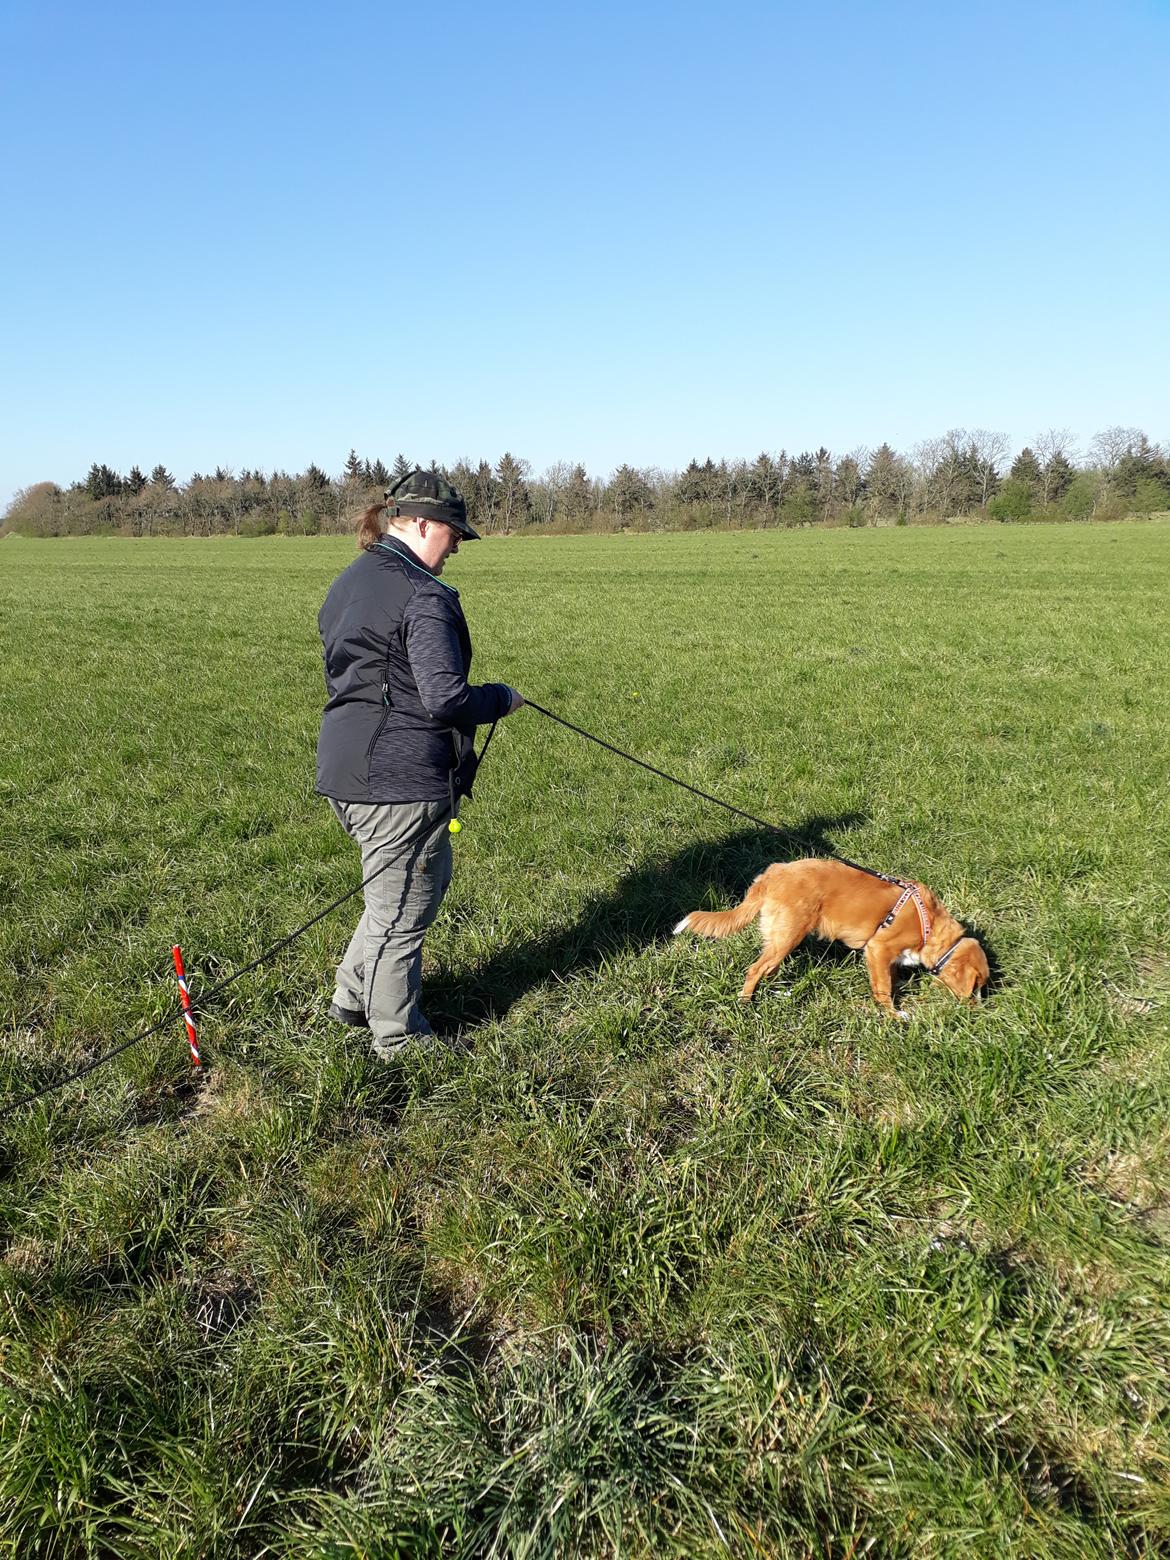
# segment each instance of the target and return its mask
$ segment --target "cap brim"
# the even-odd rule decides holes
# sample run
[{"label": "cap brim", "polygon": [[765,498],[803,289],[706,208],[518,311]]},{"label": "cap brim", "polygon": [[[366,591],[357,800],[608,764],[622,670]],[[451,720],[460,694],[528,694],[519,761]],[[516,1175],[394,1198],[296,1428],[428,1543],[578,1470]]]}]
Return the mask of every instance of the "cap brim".
[{"label": "cap brim", "polygon": [[413,517],[440,521],[455,530],[463,540],[478,540],[482,537],[465,519],[442,511],[447,506],[418,500],[396,501],[389,490],[386,496],[385,508],[390,517]]}]

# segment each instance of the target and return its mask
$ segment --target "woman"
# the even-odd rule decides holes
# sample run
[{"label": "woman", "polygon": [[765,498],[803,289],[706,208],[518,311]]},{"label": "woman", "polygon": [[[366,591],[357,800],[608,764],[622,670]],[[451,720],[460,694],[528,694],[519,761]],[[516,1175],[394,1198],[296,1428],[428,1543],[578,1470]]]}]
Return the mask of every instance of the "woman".
[{"label": "woman", "polygon": [[475,727],[511,714],[525,702],[506,684],[470,685],[471,643],[457,592],[438,578],[462,540],[477,540],[461,496],[438,473],[416,469],[387,491],[386,504],[366,510],[358,524],[359,557],[333,582],[319,615],[328,696],[317,749],[317,790],[328,798],[343,827],[361,848],[363,878],[378,874],[365,888],[365,909],[337,972],[330,1015],[344,1023],[371,1029],[375,1054],[387,1060],[413,1040],[433,1034],[419,1007],[422,945],[452,876],[449,825],[463,796],[472,794]]}]

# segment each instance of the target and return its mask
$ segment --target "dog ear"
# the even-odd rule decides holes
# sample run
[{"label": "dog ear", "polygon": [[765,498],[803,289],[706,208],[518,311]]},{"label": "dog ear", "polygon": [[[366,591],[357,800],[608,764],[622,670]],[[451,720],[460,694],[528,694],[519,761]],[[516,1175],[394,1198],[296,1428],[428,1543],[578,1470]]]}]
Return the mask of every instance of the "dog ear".
[{"label": "dog ear", "polygon": [[940,974],[942,980],[959,1000],[975,1002],[981,1000],[981,988],[988,977],[977,944],[972,947],[961,946]]},{"label": "dog ear", "polygon": [[990,976],[981,951],[977,945],[964,966],[963,981],[966,990],[964,994],[967,1001],[978,1002],[982,1000],[984,988]]}]

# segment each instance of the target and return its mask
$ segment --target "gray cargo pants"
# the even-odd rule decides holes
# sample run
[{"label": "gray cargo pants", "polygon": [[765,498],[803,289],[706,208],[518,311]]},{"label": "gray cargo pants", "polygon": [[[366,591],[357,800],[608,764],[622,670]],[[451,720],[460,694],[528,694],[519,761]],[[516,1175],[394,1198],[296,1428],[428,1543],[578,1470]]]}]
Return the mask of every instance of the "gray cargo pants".
[{"label": "gray cargo pants", "polygon": [[452,812],[447,800],[377,804],[330,801],[343,827],[361,848],[362,878],[382,869],[364,891],[365,909],[337,971],[334,1001],[341,1007],[366,1012],[376,1053],[385,1059],[393,1055],[409,1042],[433,1034],[419,1007],[423,938],[436,915],[451,879],[452,855],[448,823]]}]

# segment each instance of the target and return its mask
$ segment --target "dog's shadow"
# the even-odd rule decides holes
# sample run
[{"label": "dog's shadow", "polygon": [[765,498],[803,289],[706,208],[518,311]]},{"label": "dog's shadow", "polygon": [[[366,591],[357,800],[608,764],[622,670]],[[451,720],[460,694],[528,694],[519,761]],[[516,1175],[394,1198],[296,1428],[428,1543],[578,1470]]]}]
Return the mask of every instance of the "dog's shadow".
[{"label": "dog's shadow", "polygon": [[865,814],[853,812],[830,816],[812,816],[779,836],[767,830],[745,829],[716,841],[696,843],[673,855],[646,861],[622,878],[613,891],[589,902],[575,924],[534,940],[506,947],[457,981],[443,973],[424,981],[423,1006],[439,1034],[451,1035],[504,1015],[525,993],[552,978],[594,968],[613,955],[644,948],[669,936],[679,917],[691,909],[738,902],[753,878],[771,862],[835,854],[831,833],[864,823]]}]

